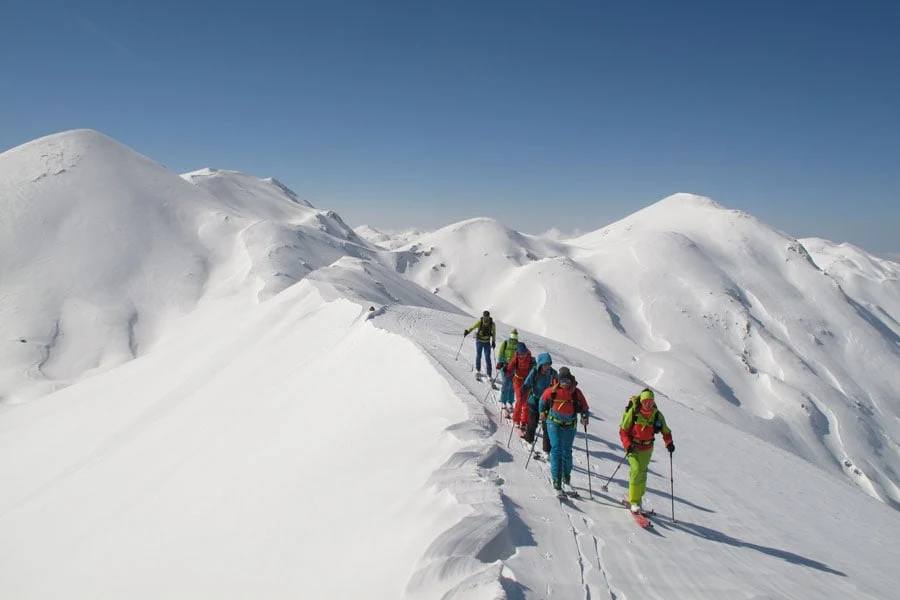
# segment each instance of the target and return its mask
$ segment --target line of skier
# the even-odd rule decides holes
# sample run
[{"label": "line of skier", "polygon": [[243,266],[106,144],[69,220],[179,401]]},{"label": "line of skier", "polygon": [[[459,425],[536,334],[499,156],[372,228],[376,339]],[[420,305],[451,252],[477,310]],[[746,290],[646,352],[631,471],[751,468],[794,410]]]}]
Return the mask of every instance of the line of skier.
[{"label": "line of skier", "polygon": [[[549,457],[552,486],[560,494],[575,494],[570,482],[573,465],[573,449],[579,418],[586,436],[591,414],[588,403],[569,367],[553,368],[551,355],[545,351],[534,358],[526,344],[520,340],[518,330],[513,328],[508,338],[501,343],[494,366],[503,377],[500,396],[501,416],[510,420],[515,432],[533,448],[539,424],[544,430],[542,449]],[[661,434],[670,456],[675,450],[672,432],[656,404],[654,391],[645,387],[639,394],[629,399],[619,427],[619,436],[630,468],[628,496],[624,501],[636,515],[642,512],[642,499],[646,491],[647,475],[656,434]],[[496,325],[487,310],[482,317],[464,332],[464,338],[476,330],[476,377],[481,378],[482,354],[485,360],[486,374],[493,385],[491,351],[496,348]]]}]

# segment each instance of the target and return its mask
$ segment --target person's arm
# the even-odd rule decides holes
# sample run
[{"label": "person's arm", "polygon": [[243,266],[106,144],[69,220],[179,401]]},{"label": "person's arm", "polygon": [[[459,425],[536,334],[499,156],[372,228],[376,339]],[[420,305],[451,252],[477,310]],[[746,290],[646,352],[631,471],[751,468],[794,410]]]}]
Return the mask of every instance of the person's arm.
[{"label": "person's arm", "polygon": [[663,440],[666,445],[667,450],[671,453],[674,452],[674,448],[675,448],[671,429],[667,425],[664,415],[658,411],[658,416],[660,420],[661,424],[661,431],[663,438]]},{"label": "person's arm", "polygon": [[633,411],[627,410],[623,416],[622,422],[620,425],[619,436],[626,453],[630,450],[631,446],[630,430],[631,430],[633,423]]},{"label": "person's arm", "polygon": [[576,388],[576,393],[580,401],[581,411],[581,418],[584,425],[587,426],[589,420],[590,414],[589,406],[583,393],[579,388]]},{"label": "person's arm", "polygon": [[550,398],[552,393],[552,388],[547,388],[543,393],[539,405],[539,412],[543,420],[546,416],[549,411]]}]

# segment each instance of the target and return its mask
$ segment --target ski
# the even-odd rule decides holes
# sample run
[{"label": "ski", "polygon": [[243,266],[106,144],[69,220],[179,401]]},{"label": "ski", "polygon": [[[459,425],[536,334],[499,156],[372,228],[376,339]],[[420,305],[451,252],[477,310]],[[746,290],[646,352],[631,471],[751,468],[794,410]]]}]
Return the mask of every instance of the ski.
[{"label": "ski", "polygon": [[651,522],[643,515],[639,513],[634,513],[629,510],[629,512],[632,516],[638,525],[642,528],[647,528],[651,526]]},{"label": "ski", "polygon": [[647,517],[656,513],[653,510],[647,511],[642,510],[636,513],[630,510],[630,502],[626,499],[622,498],[621,502],[631,515],[639,526],[643,528],[647,528],[652,526],[651,521]]}]

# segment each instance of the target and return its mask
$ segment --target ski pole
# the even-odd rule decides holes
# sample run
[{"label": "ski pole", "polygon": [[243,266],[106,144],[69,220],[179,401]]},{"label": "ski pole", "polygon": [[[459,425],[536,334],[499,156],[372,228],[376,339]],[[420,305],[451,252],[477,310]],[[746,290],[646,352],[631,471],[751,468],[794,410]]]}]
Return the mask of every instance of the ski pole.
[{"label": "ski pole", "polygon": [[669,453],[670,459],[670,493],[672,513],[672,523],[676,522],[674,510],[674,485],[673,470],[672,465],[673,461],[672,452]]},{"label": "ski pole", "polygon": [[625,461],[627,457],[627,453],[623,457],[618,465],[611,475],[607,480],[601,487],[602,491],[607,491],[609,483],[618,471],[619,469]]},{"label": "ski pole", "polygon": [[460,346],[457,352],[456,356],[454,360],[456,361],[457,360],[466,337],[466,335],[463,335],[463,339],[460,344]]},{"label": "ski pole", "polygon": [[512,435],[514,431],[516,428],[516,424],[513,422],[511,422],[511,427],[509,436],[507,444],[507,447],[510,447]]},{"label": "ski pole", "polygon": [[533,442],[532,440],[531,448],[529,452],[528,458],[525,465],[526,470],[533,454],[535,445],[538,437],[538,433],[540,432],[540,423],[535,432]]},{"label": "ski pole", "polygon": [[587,423],[583,422],[584,427],[585,441],[585,446],[587,466],[588,478],[589,495],[591,499],[593,499],[592,494],[591,474],[589,456],[590,458],[589,449],[589,444],[587,430]]},{"label": "ski pole", "polygon": [[489,382],[489,388],[483,399],[482,403],[486,402],[488,395],[493,395],[493,391],[494,387],[493,387],[499,374],[499,371]]}]

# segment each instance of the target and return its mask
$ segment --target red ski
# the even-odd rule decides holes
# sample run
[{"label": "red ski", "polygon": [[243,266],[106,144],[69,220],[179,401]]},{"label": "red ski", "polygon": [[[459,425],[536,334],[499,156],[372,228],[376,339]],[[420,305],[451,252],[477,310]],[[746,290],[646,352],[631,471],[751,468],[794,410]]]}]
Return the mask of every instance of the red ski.
[{"label": "red ski", "polygon": [[632,512],[630,509],[630,502],[626,499],[622,499],[621,502],[632,516],[638,525],[643,528],[647,528],[652,526],[652,524],[646,515],[651,515],[655,513],[653,511],[645,512],[647,511]]}]

